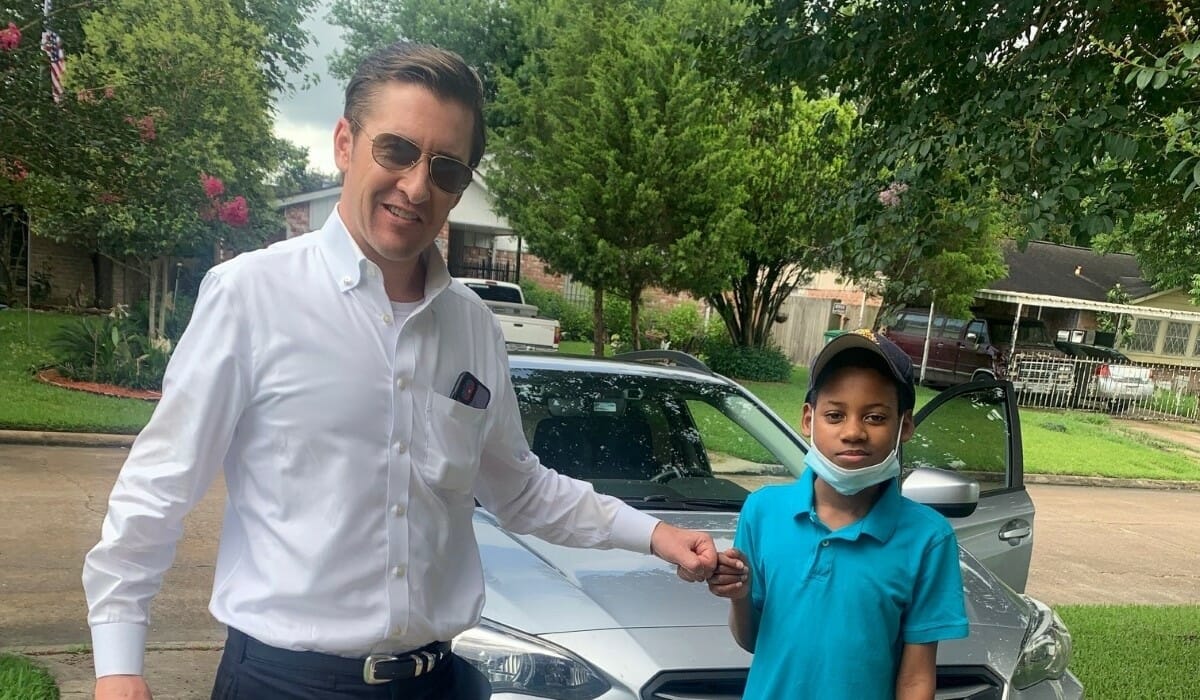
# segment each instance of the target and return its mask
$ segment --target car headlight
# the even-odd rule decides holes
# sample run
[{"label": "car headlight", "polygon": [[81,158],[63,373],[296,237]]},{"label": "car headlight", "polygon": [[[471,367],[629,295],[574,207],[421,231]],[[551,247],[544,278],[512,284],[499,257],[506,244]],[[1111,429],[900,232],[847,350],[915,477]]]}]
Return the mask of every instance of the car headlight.
[{"label": "car headlight", "polygon": [[592,700],[608,691],[611,685],[585,662],[565,650],[538,639],[488,622],[484,623],[461,634],[453,640],[453,651],[481,671],[490,681],[494,693],[508,692],[566,700]]},{"label": "car headlight", "polygon": [[1067,670],[1070,660],[1072,648],[1072,638],[1061,618],[1050,608],[1041,601],[1025,596],[1033,607],[1033,616],[1023,644],[1022,652],[1013,677],[1013,685],[1021,690],[1048,679],[1060,679]]}]

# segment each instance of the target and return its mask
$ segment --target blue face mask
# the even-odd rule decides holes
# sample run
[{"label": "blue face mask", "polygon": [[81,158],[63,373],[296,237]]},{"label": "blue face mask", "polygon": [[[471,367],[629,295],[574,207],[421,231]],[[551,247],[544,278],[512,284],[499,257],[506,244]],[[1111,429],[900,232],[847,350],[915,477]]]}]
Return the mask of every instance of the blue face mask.
[{"label": "blue face mask", "polygon": [[899,454],[900,438],[898,433],[896,445],[887,457],[878,464],[856,469],[845,469],[835,464],[818,450],[814,441],[810,440],[810,448],[805,457],[804,463],[819,477],[841,494],[849,496],[860,492],[867,488],[899,476],[901,469]]}]

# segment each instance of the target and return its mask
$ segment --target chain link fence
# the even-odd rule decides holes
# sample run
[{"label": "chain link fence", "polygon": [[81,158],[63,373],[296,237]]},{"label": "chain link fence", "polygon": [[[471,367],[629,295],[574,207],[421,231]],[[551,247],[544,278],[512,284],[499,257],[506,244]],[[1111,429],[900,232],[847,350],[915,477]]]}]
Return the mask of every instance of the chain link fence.
[{"label": "chain link fence", "polygon": [[1008,379],[1012,380],[1020,405],[1054,408],[1105,412],[1123,417],[1147,420],[1200,421],[1200,368],[1075,357],[1055,357],[1044,355],[1017,354],[1010,361]]}]

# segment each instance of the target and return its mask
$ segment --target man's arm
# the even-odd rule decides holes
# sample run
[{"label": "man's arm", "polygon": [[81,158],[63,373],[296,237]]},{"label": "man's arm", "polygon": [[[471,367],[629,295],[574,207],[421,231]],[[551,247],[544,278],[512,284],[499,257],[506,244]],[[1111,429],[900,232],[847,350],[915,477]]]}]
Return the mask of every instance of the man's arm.
[{"label": "man's arm", "polygon": [[937,642],[920,644],[905,644],[902,651],[896,682],[895,694],[896,700],[933,700],[936,688],[936,660]]},{"label": "man's arm", "polygon": [[[97,685],[97,697],[138,697],[145,688],[141,676],[150,601],[161,586],[162,577],[174,558],[176,544],[182,533],[182,519],[203,496],[222,464],[236,425],[249,394],[249,332],[237,293],[219,273],[210,272],[203,282],[191,323],[172,356],[165,376],[163,396],[146,428],[139,434],[113,488],[99,543],[87,554],[83,570],[83,582],[88,604],[97,677],[115,677]],[[136,692],[122,696],[129,687]]]}]

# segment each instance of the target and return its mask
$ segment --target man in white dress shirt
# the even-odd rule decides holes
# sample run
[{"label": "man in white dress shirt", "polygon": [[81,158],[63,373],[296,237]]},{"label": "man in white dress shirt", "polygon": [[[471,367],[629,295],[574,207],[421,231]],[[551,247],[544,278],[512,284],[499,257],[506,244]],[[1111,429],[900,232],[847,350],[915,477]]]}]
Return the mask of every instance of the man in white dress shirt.
[{"label": "man in white dress shirt", "polygon": [[230,632],[212,696],[218,698],[474,698],[489,694],[485,678],[449,651],[449,640],[478,622],[484,596],[482,569],[471,523],[475,498],[508,528],[569,546],[642,550],[677,565],[683,579],[703,582],[717,565],[710,536],[670,526],[541,465],[525,441],[500,328],[480,299],[450,277],[433,241],[467,186],[484,150],[481,84],[457,55],[431,47],[400,42],[365,59],[347,88],[345,110],[334,131],[335,156],[345,181],[337,208],[320,230],[237,258],[211,269],[202,285],[193,318],[166,371],[162,400],[129,454],[111,495],[100,541],[87,556],[83,573],[95,659],[97,700],[151,697],[142,673],[149,604],[172,560],[184,517],[223,468],[229,491],[209,610]]}]

